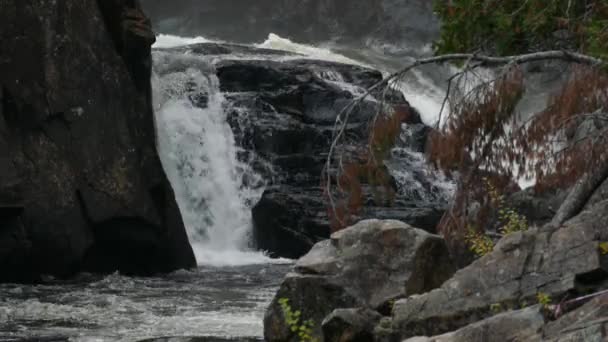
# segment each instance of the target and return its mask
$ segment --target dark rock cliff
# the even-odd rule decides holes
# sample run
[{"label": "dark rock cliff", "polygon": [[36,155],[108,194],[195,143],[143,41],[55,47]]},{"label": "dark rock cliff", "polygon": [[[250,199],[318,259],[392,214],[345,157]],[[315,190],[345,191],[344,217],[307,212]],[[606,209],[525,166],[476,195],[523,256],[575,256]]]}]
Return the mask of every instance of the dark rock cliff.
[{"label": "dark rock cliff", "polygon": [[195,266],[195,262],[171,187],[166,178],[155,148],[155,131],[150,88],[150,46],[154,39],[149,23],[136,1],[122,0],[105,1],[85,0],[72,1],[9,0],[0,2],[0,139],[0,281],[35,280],[41,273],[65,276],[82,270],[108,272],[119,270],[126,273],[148,274]]}]

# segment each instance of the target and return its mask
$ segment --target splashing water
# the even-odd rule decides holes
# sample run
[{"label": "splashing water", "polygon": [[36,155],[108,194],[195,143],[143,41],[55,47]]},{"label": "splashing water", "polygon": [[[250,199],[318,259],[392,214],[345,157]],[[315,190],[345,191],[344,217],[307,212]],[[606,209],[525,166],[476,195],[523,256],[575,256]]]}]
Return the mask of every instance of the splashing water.
[{"label": "splashing water", "polygon": [[271,261],[263,254],[248,248],[252,222],[250,206],[259,199],[263,190],[263,180],[246,164],[239,161],[237,157],[238,150],[231,127],[227,122],[223,96],[212,65],[205,62],[202,57],[165,54],[155,54],[155,75],[153,79],[158,137],[158,147],[164,167],[173,186],[198,264],[221,266],[260,263]]},{"label": "splashing water", "polygon": [[160,34],[156,37],[156,41],[153,48],[168,48],[186,45],[192,44],[203,43],[211,42],[211,41],[201,36],[197,37],[183,37],[172,35],[164,34]]}]

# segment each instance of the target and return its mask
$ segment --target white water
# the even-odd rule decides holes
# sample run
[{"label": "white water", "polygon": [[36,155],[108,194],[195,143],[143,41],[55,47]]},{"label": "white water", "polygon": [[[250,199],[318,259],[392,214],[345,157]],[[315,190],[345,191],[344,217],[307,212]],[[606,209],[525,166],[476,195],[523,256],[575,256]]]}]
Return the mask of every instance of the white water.
[{"label": "white water", "polygon": [[[200,57],[164,54],[155,54],[155,70],[160,71],[153,79],[158,137],[158,146],[163,164],[173,187],[198,264],[228,266],[269,262],[269,258],[262,253],[251,250],[248,245],[252,228],[251,205],[259,199],[263,190],[263,181],[247,164],[239,162],[233,132],[227,121],[223,95],[219,89],[219,83],[212,66]],[[193,103],[200,97],[206,97],[206,108],[200,108]],[[190,65],[184,71],[171,71],[177,65]],[[245,175],[249,184],[243,184]]]},{"label": "white water", "polygon": [[263,333],[263,319],[265,310],[274,296],[281,280],[291,266],[285,265],[252,265],[237,267],[202,267],[194,271],[180,271],[160,277],[150,277],[140,278],[123,276],[117,273],[105,276],[88,275],[84,274],[67,282],[56,282],[34,285],[10,284],[0,284],[0,341],[130,342],[169,336],[198,336],[232,337],[236,341],[246,337],[261,337]]},{"label": "white water", "polygon": [[187,45],[191,44],[204,43],[210,42],[211,41],[201,36],[197,37],[183,37],[172,35],[162,34],[156,35],[156,41],[153,47],[156,48],[168,48]]},{"label": "white water", "polygon": [[270,33],[266,41],[260,44],[256,44],[255,47],[283,51],[291,52],[302,55],[302,57],[320,60],[363,66],[367,66],[365,64],[337,53],[331,51],[330,48],[318,47],[296,43],[288,39],[279,36],[273,33]]},{"label": "white water", "polygon": [[[415,70],[411,73],[407,79],[396,85],[396,89],[400,90],[413,107],[417,108],[421,114],[421,117],[424,123],[430,126],[434,125],[439,120],[445,90],[430,79],[420,72]],[[328,46],[322,46],[318,47],[294,42],[286,38],[281,37],[271,32],[267,39],[263,42],[254,46],[259,48],[291,52],[297,55],[285,57],[274,57],[279,60],[299,59],[303,58],[328,61],[361,66],[362,67],[371,67],[369,64],[356,60],[335,52]],[[154,46],[156,48],[164,48],[180,46],[197,43],[211,42],[224,43],[220,41],[209,40],[203,37],[181,37],[162,34],[157,36],[157,40]],[[388,76],[389,70],[381,70],[386,75]],[[448,109],[444,108],[443,117]],[[407,57],[403,63],[408,63]],[[246,58],[250,59],[253,57],[249,56]],[[239,59],[235,55],[234,59]],[[268,58],[268,56],[263,56],[263,58]],[[344,89],[349,91],[352,89]]]}]

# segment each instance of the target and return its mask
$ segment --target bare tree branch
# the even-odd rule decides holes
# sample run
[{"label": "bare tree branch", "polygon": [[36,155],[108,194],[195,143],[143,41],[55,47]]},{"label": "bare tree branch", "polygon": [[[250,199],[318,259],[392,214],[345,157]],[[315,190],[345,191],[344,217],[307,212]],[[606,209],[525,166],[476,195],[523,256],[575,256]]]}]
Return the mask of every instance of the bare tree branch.
[{"label": "bare tree branch", "polygon": [[359,96],[340,111],[335,120],[333,139],[328,153],[324,172],[325,184],[325,191],[328,197],[330,205],[335,217],[339,217],[336,208],[335,201],[332,195],[332,161],[337,147],[344,135],[348,125],[350,117],[354,109],[373,93],[378,90],[384,88],[382,92],[382,99],[380,99],[380,108],[384,107],[384,98],[392,83],[404,78],[407,73],[416,68],[424,65],[433,64],[438,64],[457,61],[466,61],[467,65],[472,62],[476,63],[475,68],[480,67],[497,67],[502,66],[508,68],[515,65],[519,65],[533,62],[553,60],[590,66],[602,66],[606,65],[606,61],[590,56],[574,52],[554,50],[502,57],[487,56],[475,54],[468,54],[462,53],[441,55],[417,60],[400,70],[390,75],[368,88],[363,95]]}]

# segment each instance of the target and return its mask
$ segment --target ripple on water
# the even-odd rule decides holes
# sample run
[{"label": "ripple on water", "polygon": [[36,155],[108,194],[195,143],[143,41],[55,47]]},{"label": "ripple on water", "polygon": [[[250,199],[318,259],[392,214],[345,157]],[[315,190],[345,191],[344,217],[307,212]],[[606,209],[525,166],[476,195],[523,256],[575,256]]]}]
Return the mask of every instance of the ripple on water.
[{"label": "ripple on water", "polygon": [[208,267],[191,272],[179,271],[164,277],[135,278],[114,274],[103,277],[86,275],[70,281],[59,281],[36,285],[0,284],[0,341],[19,341],[30,338],[44,338],[50,341],[70,340],[79,342],[106,341],[132,341],[169,336],[183,337],[198,336],[202,338],[186,340],[203,342],[234,338],[252,338],[256,340],[262,337],[264,311],[276,291],[281,280],[292,266],[284,264],[267,264],[235,267],[214,268]]}]

